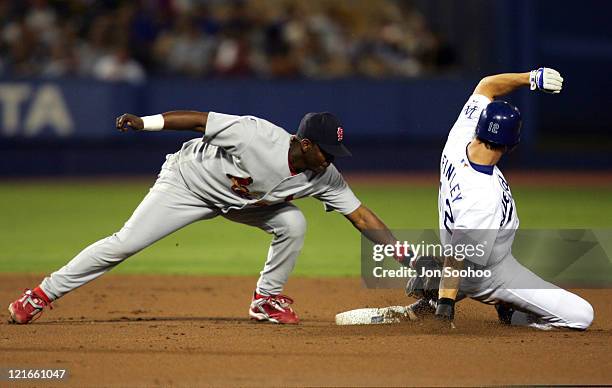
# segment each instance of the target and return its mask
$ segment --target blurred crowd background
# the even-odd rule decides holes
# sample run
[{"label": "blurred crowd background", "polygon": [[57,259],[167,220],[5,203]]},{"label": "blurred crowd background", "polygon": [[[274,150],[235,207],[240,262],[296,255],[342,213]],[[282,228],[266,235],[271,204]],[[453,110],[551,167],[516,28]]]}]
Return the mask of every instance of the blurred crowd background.
[{"label": "blurred crowd background", "polygon": [[0,1],[0,75],[26,77],[38,76],[52,78],[77,76],[120,81],[141,82],[151,75],[173,75],[200,77],[312,78],[319,79],[354,77],[386,78],[391,77],[411,77],[452,71],[457,65],[455,52],[442,35],[432,29],[429,22],[411,1],[391,0],[249,0],[207,1],[185,0],[102,1],[80,0],[54,1],[48,0]]},{"label": "blurred crowd background", "polygon": [[23,176],[114,174],[148,174],[156,172],[165,154],[176,151],[180,143],[195,135],[183,132],[141,133],[117,133],[113,127],[115,116],[128,112],[143,116],[178,109],[189,109],[258,116],[269,120],[293,133],[305,112],[330,111],[342,119],[346,140],[355,157],[337,161],[341,170],[366,171],[436,171],[443,142],[464,103],[481,77],[494,73],[528,71],[543,66],[557,68],[565,78],[563,93],[553,96],[524,89],[504,97],[519,108],[524,119],[521,144],[509,162],[513,169],[600,170],[612,168],[612,126],[603,113],[611,103],[612,77],[607,76],[612,65],[612,1],[582,0],[579,4],[549,0],[64,0],[0,0],[0,176]]}]

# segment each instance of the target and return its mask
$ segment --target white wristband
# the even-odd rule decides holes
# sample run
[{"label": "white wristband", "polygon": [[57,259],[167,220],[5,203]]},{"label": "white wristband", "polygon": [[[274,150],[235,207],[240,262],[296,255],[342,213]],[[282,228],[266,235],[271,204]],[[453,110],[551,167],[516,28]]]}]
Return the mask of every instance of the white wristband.
[{"label": "white wristband", "polygon": [[162,114],[156,114],[156,115],[140,117],[143,121],[143,130],[146,131],[159,131],[163,129],[164,127],[164,119]]},{"label": "white wristband", "polygon": [[535,70],[530,71],[529,82],[530,80],[530,90],[536,90],[537,88],[537,74],[538,70],[537,69]]}]

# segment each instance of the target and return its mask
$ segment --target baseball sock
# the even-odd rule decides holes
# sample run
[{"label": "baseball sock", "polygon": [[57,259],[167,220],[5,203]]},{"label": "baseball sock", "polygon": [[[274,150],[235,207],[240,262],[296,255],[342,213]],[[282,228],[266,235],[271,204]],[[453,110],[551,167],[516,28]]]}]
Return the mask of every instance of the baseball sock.
[{"label": "baseball sock", "polygon": [[52,302],[51,300],[42,289],[38,286],[33,290],[33,294],[34,293],[41,298],[48,304],[49,304]]}]

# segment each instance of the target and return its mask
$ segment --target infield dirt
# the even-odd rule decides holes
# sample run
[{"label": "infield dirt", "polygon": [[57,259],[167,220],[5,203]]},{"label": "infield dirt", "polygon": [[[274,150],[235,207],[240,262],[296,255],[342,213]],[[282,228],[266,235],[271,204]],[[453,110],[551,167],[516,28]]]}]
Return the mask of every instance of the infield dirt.
[{"label": "infield dirt", "polygon": [[[33,325],[8,325],[5,318],[0,325],[0,368],[66,368],[70,376],[67,380],[52,382],[53,386],[220,386],[367,386],[552,384],[612,384],[612,290],[579,290],[575,291],[593,304],[596,316],[592,328],[584,333],[560,330],[545,332],[499,325],[493,307],[469,301],[458,304],[455,330],[441,329],[430,319],[399,324],[350,327],[334,326],[335,313],[355,308],[410,304],[401,290],[368,290],[361,287],[359,279],[317,279],[291,278],[285,292],[296,300],[295,308],[303,321],[298,327],[255,323],[248,320],[247,311],[256,278],[247,277],[193,277],[109,275],[62,298]],[[0,301],[6,304],[18,297],[22,289],[39,283],[41,276],[0,274]],[[17,386],[50,385],[31,380],[13,384]]]}]

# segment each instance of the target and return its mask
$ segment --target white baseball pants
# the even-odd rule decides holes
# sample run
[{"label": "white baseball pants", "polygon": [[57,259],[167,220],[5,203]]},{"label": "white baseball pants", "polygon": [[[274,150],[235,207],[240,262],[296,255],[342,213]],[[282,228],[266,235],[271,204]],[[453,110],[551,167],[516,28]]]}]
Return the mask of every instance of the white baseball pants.
[{"label": "white baseball pants", "polygon": [[512,325],[527,325],[535,321],[555,327],[560,327],[584,330],[590,326],[594,317],[594,312],[591,304],[579,296],[556,286],[544,280],[523,266],[514,257],[509,256],[497,265],[489,268],[492,272],[491,278],[472,283],[466,279],[462,279],[461,291],[471,298],[488,304],[505,303],[512,305],[516,311],[512,316]]}]

